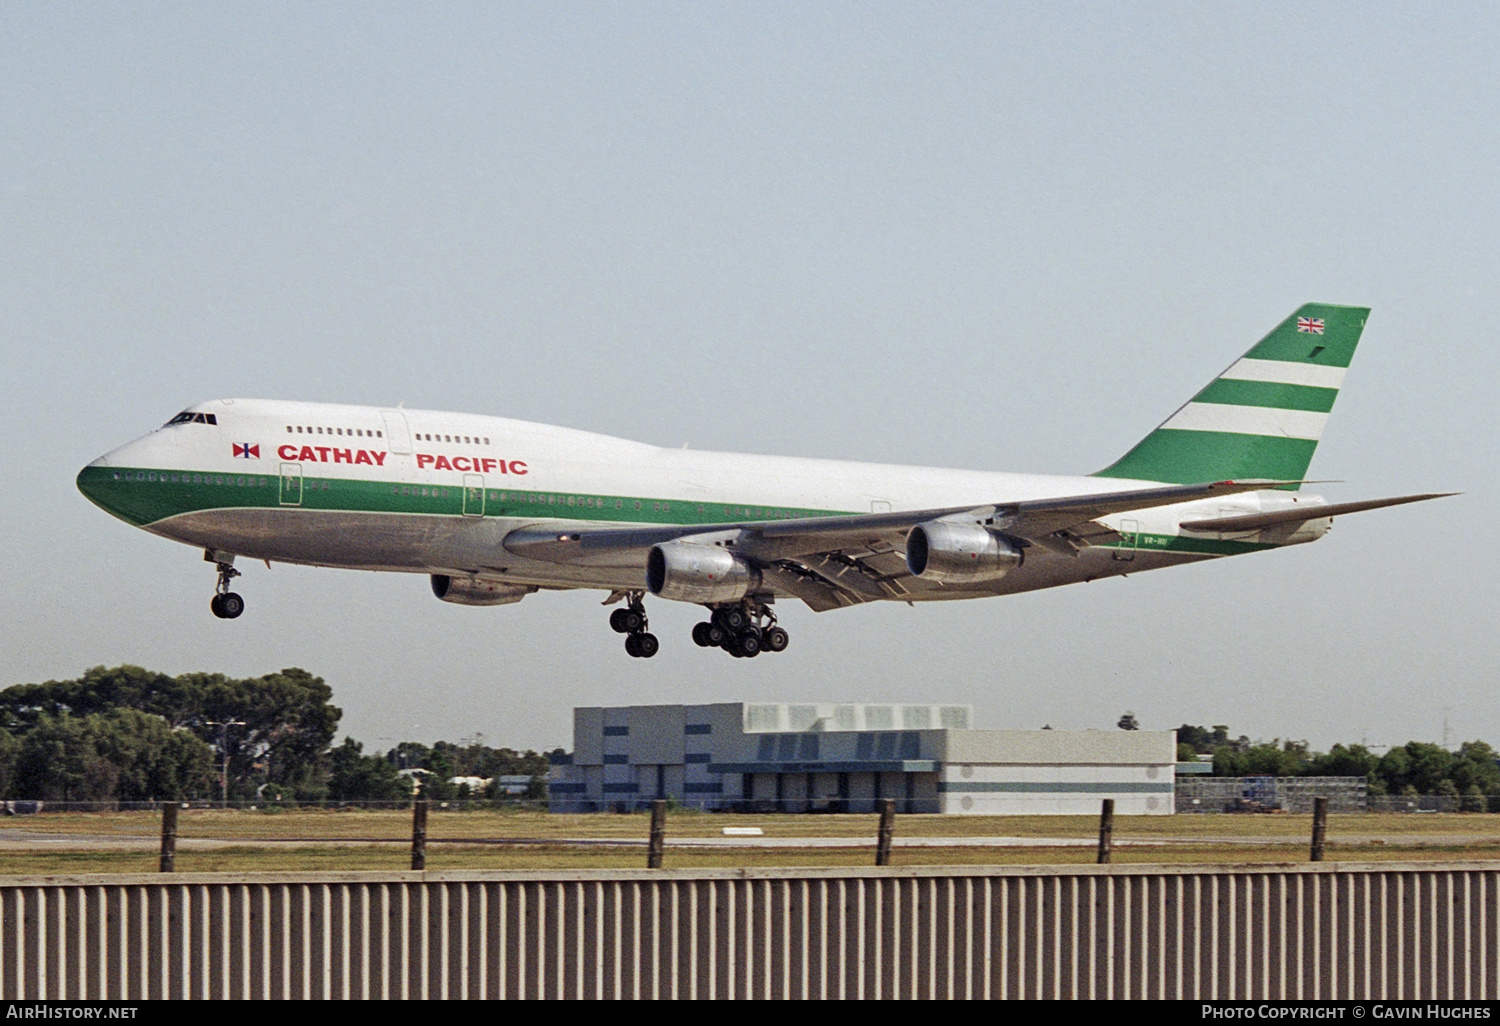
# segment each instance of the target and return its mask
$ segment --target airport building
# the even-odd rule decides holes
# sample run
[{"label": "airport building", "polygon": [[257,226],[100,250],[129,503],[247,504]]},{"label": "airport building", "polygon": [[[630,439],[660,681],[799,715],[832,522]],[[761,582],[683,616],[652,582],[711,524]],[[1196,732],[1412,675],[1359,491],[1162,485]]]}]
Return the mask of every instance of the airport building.
[{"label": "airport building", "polygon": [[1174,806],[1175,733],[1140,731],[981,730],[972,728],[970,706],[913,704],[721,703],[574,709],[573,753],[554,759],[549,782],[549,808],[560,813],[637,808],[659,797],[697,808],[803,812],[828,811],[871,812],[882,798],[896,799],[898,811],[914,813],[992,814],[1098,814],[1102,798],[1113,798],[1119,815],[1172,814]]}]

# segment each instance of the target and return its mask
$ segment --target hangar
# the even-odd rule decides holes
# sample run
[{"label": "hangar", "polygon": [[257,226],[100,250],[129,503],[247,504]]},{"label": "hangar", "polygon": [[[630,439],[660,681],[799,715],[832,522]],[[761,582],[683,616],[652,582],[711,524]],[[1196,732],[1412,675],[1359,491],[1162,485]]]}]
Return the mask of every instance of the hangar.
[{"label": "hangar", "polygon": [[882,798],[896,799],[898,811],[913,813],[990,814],[1096,814],[1102,798],[1113,798],[1119,815],[1172,814],[1175,758],[1175,732],[1117,731],[988,730],[972,729],[970,706],[896,703],[736,703],[575,708],[573,752],[554,758],[549,781],[549,808],[556,813],[632,809],[661,797],[693,808],[801,812],[871,812]]}]

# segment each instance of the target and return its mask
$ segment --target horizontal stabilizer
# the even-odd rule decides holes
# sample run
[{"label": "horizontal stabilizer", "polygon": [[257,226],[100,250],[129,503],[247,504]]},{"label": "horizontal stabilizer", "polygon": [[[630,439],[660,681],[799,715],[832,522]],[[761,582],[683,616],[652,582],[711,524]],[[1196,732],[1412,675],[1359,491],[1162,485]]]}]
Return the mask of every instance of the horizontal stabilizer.
[{"label": "horizontal stabilizer", "polygon": [[1449,496],[1459,493],[1429,493],[1415,495],[1323,505],[1308,505],[1304,507],[1260,514],[1251,514],[1181,522],[1180,528],[1197,531],[1236,532],[1257,530],[1283,524],[1294,523]]}]

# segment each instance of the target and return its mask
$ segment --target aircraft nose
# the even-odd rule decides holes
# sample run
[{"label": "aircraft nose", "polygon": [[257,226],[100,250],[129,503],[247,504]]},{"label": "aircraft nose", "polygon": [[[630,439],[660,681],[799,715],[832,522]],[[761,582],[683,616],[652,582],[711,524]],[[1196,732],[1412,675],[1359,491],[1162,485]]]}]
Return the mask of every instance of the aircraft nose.
[{"label": "aircraft nose", "polygon": [[124,474],[112,467],[109,459],[102,457],[83,467],[76,479],[76,485],[81,493],[92,502],[112,515],[132,523],[137,523],[139,519],[134,513],[130,499],[129,485]]},{"label": "aircraft nose", "polygon": [[81,493],[95,503],[102,505],[101,499],[104,488],[104,481],[109,477],[106,469],[108,465],[105,459],[101,457],[86,465],[77,475],[76,484]]}]

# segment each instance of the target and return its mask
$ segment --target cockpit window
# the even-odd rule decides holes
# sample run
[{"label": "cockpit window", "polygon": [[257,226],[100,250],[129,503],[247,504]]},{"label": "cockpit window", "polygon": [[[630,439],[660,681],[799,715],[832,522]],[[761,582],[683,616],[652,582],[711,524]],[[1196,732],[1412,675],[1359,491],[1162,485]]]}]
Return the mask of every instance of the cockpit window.
[{"label": "cockpit window", "polygon": [[167,422],[166,426],[184,423],[195,423],[213,425],[217,425],[216,414],[195,413],[190,411],[183,411]]}]

